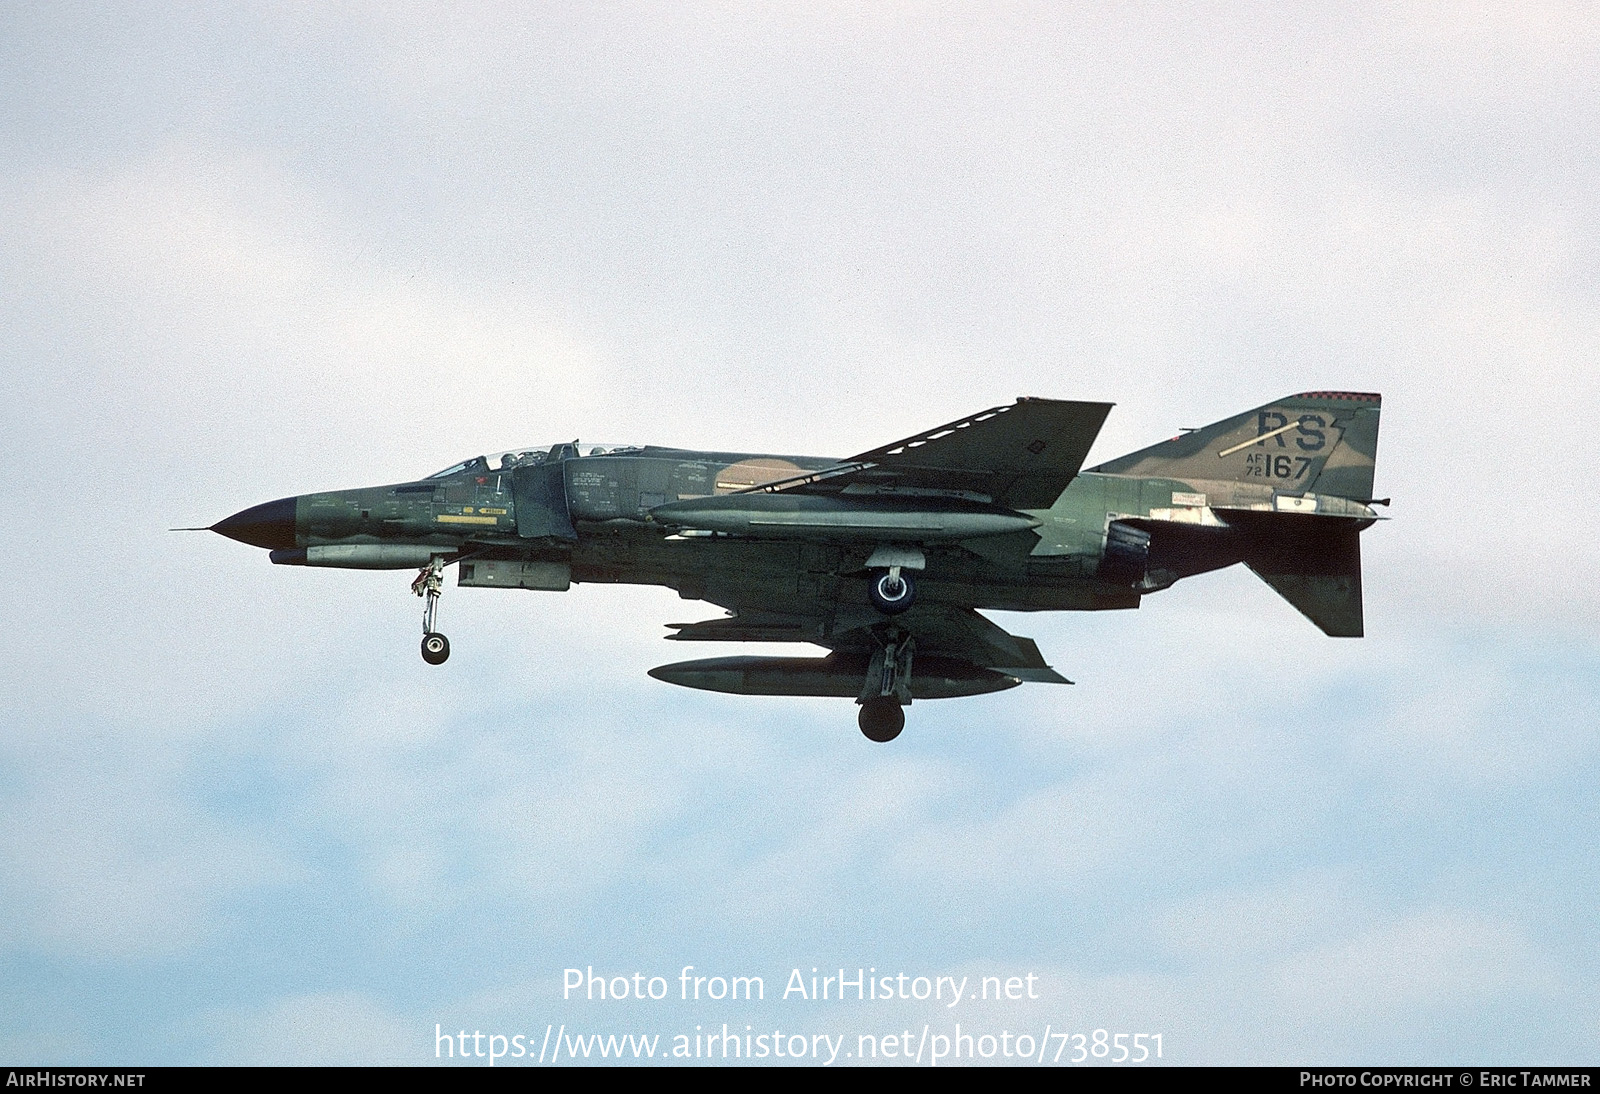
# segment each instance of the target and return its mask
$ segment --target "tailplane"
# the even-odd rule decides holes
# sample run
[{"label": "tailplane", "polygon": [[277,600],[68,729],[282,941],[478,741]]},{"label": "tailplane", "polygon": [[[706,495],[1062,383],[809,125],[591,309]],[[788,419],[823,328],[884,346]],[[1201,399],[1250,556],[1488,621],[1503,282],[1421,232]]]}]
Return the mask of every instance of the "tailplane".
[{"label": "tailplane", "polygon": [[1234,555],[1329,636],[1360,637],[1364,632],[1359,533],[1377,519],[1371,508],[1382,397],[1376,394],[1317,390],[1293,395],[1100,465],[1092,471],[1158,481],[1158,498],[1170,483],[1173,509],[1150,508],[1151,518],[1224,525],[1236,535]]},{"label": "tailplane", "polygon": [[1241,513],[1228,513],[1228,523],[1246,534],[1243,561],[1256,574],[1326,634],[1336,637],[1362,637],[1364,632],[1361,563],[1359,532],[1371,522],[1345,518],[1282,513]]}]

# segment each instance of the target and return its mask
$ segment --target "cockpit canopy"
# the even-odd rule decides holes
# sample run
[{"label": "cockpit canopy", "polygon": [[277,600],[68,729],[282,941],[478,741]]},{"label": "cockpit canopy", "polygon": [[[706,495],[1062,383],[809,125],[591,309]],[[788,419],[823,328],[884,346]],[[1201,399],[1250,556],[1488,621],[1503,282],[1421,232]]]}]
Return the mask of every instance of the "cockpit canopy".
[{"label": "cockpit canopy", "polygon": [[639,452],[642,446],[586,443],[573,443],[516,448],[466,460],[427,476],[426,479],[440,479],[474,472],[507,471],[519,466],[530,465],[568,458]]}]

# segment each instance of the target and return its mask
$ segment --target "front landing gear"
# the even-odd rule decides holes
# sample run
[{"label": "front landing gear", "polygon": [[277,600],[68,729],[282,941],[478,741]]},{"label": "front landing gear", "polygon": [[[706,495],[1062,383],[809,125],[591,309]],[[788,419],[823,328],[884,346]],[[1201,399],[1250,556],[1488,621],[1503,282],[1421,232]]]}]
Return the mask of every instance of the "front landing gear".
[{"label": "front landing gear", "polygon": [[449,657],[449,643],[447,638],[435,630],[437,609],[442,589],[443,558],[436,556],[420,572],[412,584],[412,592],[425,600],[421,654],[425,662],[431,665],[443,664]]},{"label": "front landing gear", "polygon": [[438,633],[430,632],[424,634],[421,645],[421,654],[426,663],[433,665],[443,664],[449,657],[449,643],[447,637]]}]

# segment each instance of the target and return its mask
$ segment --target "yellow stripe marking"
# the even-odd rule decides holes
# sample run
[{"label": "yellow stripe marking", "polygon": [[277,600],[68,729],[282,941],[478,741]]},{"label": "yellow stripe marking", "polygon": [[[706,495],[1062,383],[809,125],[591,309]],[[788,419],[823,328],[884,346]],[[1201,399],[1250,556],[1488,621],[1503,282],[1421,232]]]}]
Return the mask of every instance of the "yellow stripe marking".
[{"label": "yellow stripe marking", "polygon": [[444,514],[436,517],[436,521],[442,523],[485,525],[494,525],[498,523],[498,518],[491,516],[473,516]]}]

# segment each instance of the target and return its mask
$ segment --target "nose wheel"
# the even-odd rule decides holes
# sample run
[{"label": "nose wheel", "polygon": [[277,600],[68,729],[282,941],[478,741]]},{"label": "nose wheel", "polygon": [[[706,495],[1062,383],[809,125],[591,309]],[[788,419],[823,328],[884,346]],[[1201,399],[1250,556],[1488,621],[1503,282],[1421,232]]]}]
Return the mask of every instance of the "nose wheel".
[{"label": "nose wheel", "polygon": [[435,630],[437,609],[442,590],[443,558],[435,556],[427,567],[422,569],[412,584],[412,592],[425,600],[421,654],[424,661],[431,665],[440,665],[448,659],[450,650],[448,638]]},{"label": "nose wheel", "polygon": [[431,632],[424,635],[421,645],[421,654],[426,663],[433,665],[438,665],[443,663],[448,659],[450,650],[448,638],[441,633]]}]

